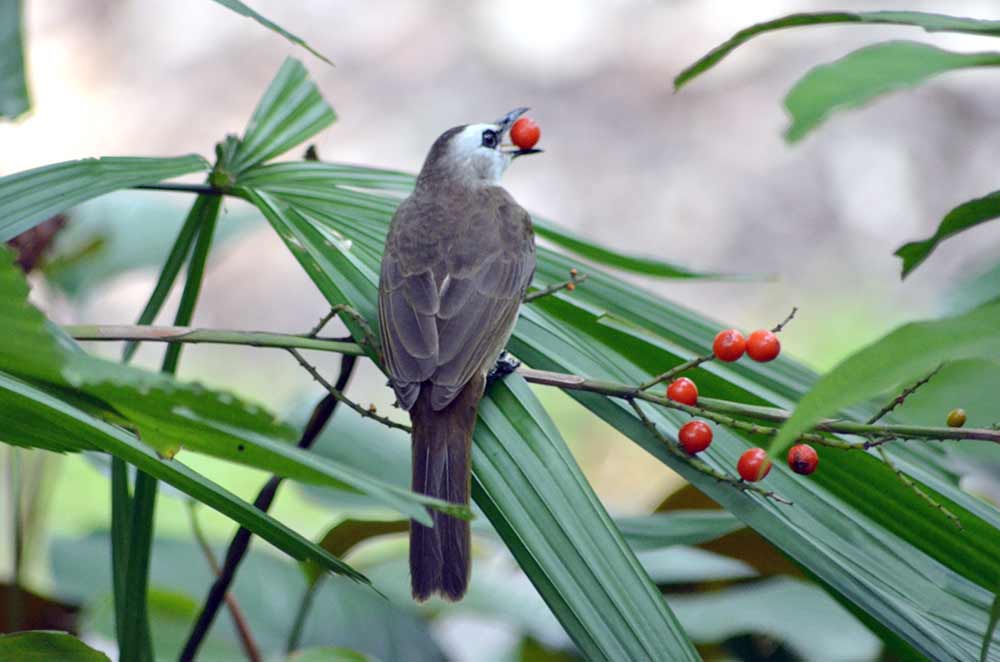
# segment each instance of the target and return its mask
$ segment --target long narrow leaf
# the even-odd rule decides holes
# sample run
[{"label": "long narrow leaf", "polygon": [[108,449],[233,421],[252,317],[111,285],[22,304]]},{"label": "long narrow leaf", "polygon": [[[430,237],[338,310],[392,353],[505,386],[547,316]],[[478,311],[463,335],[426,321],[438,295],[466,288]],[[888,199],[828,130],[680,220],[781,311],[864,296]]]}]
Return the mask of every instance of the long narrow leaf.
[{"label": "long narrow leaf", "polygon": [[25,63],[22,33],[22,0],[1,0],[0,5],[0,117],[15,119],[27,111],[30,106],[30,102],[25,73]]},{"label": "long narrow leaf", "polygon": [[[937,496],[961,517],[967,532],[963,536],[906,489],[886,467],[867,455],[822,450],[823,471],[805,481],[778,467],[768,479],[768,485],[796,503],[792,508],[758,500],[692,471],[669,454],[624,404],[593,394],[574,392],[573,397],[693,483],[814,573],[829,590],[850,601],[931,659],[973,659],[978,653],[1000,564],[991,550],[997,546],[998,511],[960,491],[938,447],[891,449],[895,462],[935,489]],[[531,366],[635,384],[705,350],[720,326],[596,269],[588,269],[589,279],[572,294],[560,293],[524,307],[510,347]],[[370,279],[377,270],[387,225],[399,197],[364,195],[334,185],[323,187],[318,177],[291,182],[276,177],[265,183],[272,205],[297,209],[317,227],[295,237],[298,241],[337,237],[339,248],[330,259],[321,249],[300,248],[300,260],[321,289],[336,290],[332,280]],[[706,364],[695,376],[705,395],[789,407],[816,382],[816,375],[790,360],[783,358],[770,363]],[[707,460],[718,469],[729,472],[748,443],[741,436],[719,427]],[[546,283],[561,280],[574,262],[570,257],[540,248],[537,278]],[[674,413],[651,410],[647,413],[669,435],[684,421]],[[605,323],[606,312],[640,327],[648,336],[628,334]],[[861,418],[870,414],[865,407],[854,407],[844,413]],[[364,266],[353,275],[326,272],[351,271],[357,262]]]},{"label": "long narrow leaf", "polygon": [[[153,323],[170,293],[184,263],[187,259],[196,235],[206,213],[214,206],[217,211],[220,198],[209,196],[198,196],[187,216],[177,236],[165,261],[153,290],[137,321],[138,325],[148,325]],[[127,343],[123,352],[123,362],[128,363],[138,349],[138,342]]]},{"label": "long narrow leaf", "polygon": [[0,178],[0,243],[7,240],[60,212],[89,199],[123,188],[156,183],[186,174],[208,170],[210,166],[202,157],[194,155],[171,158],[110,157],[65,162],[41,167]]},{"label": "long narrow leaf", "polygon": [[814,68],[798,81],[785,98],[785,105],[793,120],[784,135],[789,142],[796,142],[821,123],[835,110],[862,106],[882,94],[918,85],[932,77],[953,70],[989,66],[1000,66],[1000,52],[956,53],[918,42],[897,41],[880,43],[857,50],[834,62]]},{"label": "long narrow leaf", "polygon": [[493,387],[480,405],[473,454],[474,497],[546,602],[588,660],[698,660],[698,656],[677,621],[600,504],[544,410],[521,377],[512,376]]},{"label": "long narrow leaf", "polygon": [[322,97],[301,62],[288,57],[262,97],[251,118],[231,164],[235,174],[281,154],[306,140],[331,124],[336,118],[334,111]]},{"label": "long narrow leaf", "polygon": [[674,80],[675,89],[679,89],[688,82],[716,65],[734,50],[754,37],[777,30],[807,26],[846,23],[881,24],[920,27],[929,32],[947,31],[988,36],[1000,36],[1000,21],[984,20],[949,16],[940,14],[906,11],[876,11],[872,12],[831,12],[794,14],[753,25],[738,32],[725,42],[716,47],[681,72]]},{"label": "long narrow leaf", "polygon": [[35,446],[39,421],[45,421],[48,430],[41,434],[47,435],[65,431],[62,438],[72,443],[66,450],[101,450],[122,459],[159,480],[163,481],[252,531],[297,560],[313,560],[328,570],[366,583],[365,577],[349,566],[256,508],[190,469],[178,460],[165,460],[128,433],[95,417],[28,383],[0,373],[0,441],[16,445]]},{"label": "long narrow leaf", "polygon": [[1000,355],[1000,302],[995,302],[956,317],[907,324],[851,355],[819,379],[798,405],[771,444],[771,452],[776,455],[784,451],[796,437],[821,418],[835,413],[844,407],[888,391],[903,383],[916,381],[944,362],[968,358],[994,358]]},{"label": "long narrow leaf", "polygon": [[902,259],[902,277],[904,278],[922,263],[937,247],[944,240],[978,225],[1000,217],[1000,191],[996,191],[981,198],[970,200],[956,207],[947,213],[940,223],[933,236],[923,240],[910,242],[900,247],[894,254]]},{"label": "long narrow leaf", "polygon": [[[275,420],[272,415],[231,395],[178,381],[172,377],[98,359],[81,352],[70,339],[53,332],[53,327],[27,301],[27,288],[23,278],[10,261],[10,252],[1,251],[0,296],[0,371],[59,389],[89,401],[89,406],[106,417],[125,422],[138,429],[144,442],[169,458],[181,447],[307,482],[349,489],[373,496],[389,507],[419,521],[431,521],[425,505],[463,517],[471,516],[467,509],[398,488],[332,461],[317,457],[289,443],[295,431]],[[57,434],[42,435],[35,444],[39,447],[62,451],[71,442]]]},{"label": "long narrow leaf", "polygon": [[301,38],[289,32],[258,13],[239,0],[213,0],[217,3],[243,16],[250,18],[266,28],[282,36],[291,42],[304,48],[317,57],[331,65],[333,64],[329,59],[312,47]]},{"label": "long narrow leaf", "polygon": [[[263,165],[246,172],[239,179],[239,185],[258,191],[297,197],[299,202],[305,199],[321,202],[345,204],[349,201],[357,208],[385,206],[385,201],[357,192],[330,189],[331,184],[341,187],[395,193],[409,193],[416,181],[412,175],[391,170],[315,162],[299,162]],[[732,275],[695,272],[685,267],[651,257],[609,250],[547,220],[534,217],[534,223],[537,234],[548,241],[593,262],[633,273],[662,278],[699,279],[733,278]]]},{"label": "long narrow leaf", "polygon": [[[523,386],[498,386],[481,406],[473,462],[476,501],[492,521],[550,607],[589,659],[600,660],[641,659],[696,659],[693,649],[583,478],[564,445],[530,392]],[[276,196],[247,188],[242,193],[259,207],[330,303],[349,303],[375,324],[376,267],[372,253],[360,254],[320,222],[310,218],[310,211],[282,204]],[[508,397],[499,397],[506,389],[514,389]],[[524,443],[535,444],[525,453]]]}]

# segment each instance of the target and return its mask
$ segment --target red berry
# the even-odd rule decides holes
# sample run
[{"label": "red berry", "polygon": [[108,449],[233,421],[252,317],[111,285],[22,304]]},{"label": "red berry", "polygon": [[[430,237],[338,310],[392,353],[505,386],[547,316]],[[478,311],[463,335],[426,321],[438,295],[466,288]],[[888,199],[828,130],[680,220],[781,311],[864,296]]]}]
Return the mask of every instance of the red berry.
[{"label": "red berry", "polygon": [[539,140],[541,133],[540,128],[534,120],[527,117],[520,117],[513,125],[510,131],[510,137],[513,143],[518,147],[522,149],[531,149]]},{"label": "red berry", "polygon": [[774,359],[780,354],[780,343],[775,333],[768,330],[757,330],[750,335],[747,341],[746,350],[747,354],[754,360],[760,362],[766,362]]},{"label": "red berry", "polygon": [[691,406],[696,404],[698,396],[698,391],[695,383],[690,379],[685,377],[681,377],[670,384],[667,390],[667,395],[668,399]]},{"label": "red berry", "polygon": [[708,424],[699,420],[695,420],[687,423],[680,428],[678,435],[678,439],[681,446],[687,453],[693,455],[706,449],[710,445],[713,435],[712,431]]},{"label": "red berry", "polygon": [[715,338],[713,345],[713,351],[716,357],[721,360],[727,362],[732,362],[738,360],[744,353],[746,349],[746,341],[743,335],[737,329],[729,329],[719,332]]},{"label": "red berry", "polygon": [[739,474],[745,481],[754,482],[761,480],[768,474],[771,468],[772,464],[765,451],[762,448],[756,447],[748,450],[743,453],[738,461],[737,468]]},{"label": "red berry", "polygon": [[806,444],[799,444],[790,448],[787,456],[789,467],[795,472],[802,475],[811,475],[817,468],[819,459],[817,453],[814,448]]}]

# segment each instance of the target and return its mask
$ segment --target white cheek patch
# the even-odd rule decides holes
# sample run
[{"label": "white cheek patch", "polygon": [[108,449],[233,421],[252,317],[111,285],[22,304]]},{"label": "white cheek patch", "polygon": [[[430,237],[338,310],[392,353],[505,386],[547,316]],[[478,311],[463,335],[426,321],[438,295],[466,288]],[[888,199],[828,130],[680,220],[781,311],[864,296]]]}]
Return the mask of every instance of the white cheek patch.
[{"label": "white cheek patch", "polygon": [[499,150],[482,146],[483,132],[487,130],[496,130],[498,126],[491,124],[471,124],[464,129],[452,140],[451,155],[462,174],[467,177],[470,181],[482,183],[497,184],[510,161],[510,156],[503,153]]}]

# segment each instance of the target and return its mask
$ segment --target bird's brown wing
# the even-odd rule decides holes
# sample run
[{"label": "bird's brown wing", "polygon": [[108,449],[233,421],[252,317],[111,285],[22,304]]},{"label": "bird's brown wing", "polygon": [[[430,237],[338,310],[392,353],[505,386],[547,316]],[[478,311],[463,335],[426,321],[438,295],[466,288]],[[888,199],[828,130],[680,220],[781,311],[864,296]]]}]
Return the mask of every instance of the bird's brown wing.
[{"label": "bird's brown wing", "polygon": [[[431,382],[431,404],[436,411],[448,405],[475,374],[484,370],[504,347],[516,321],[518,310],[535,268],[535,250],[529,215],[502,189],[497,186],[457,207],[448,208],[412,201],[403,203],[394,218],[383,258],[380,291],[380,316],[382,339],[390,375],[402,407],[409,408],[416,399],[423,382]],[[450,223],[434,216],[438,214],[459,215],[460,221]]]}]

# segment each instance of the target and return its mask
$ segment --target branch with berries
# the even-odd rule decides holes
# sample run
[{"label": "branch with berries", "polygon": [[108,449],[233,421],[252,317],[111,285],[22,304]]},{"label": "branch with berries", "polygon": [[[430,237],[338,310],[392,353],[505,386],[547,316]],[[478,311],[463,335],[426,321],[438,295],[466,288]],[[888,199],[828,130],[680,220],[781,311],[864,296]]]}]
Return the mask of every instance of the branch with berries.
[{"label": "branch with berries", "polygon": [[[714,479],[784,504],[790,501],[758,485],[768,474],[773,464],[763,447],[750,448],[742,454],[732,475],[716,470],[697,457],[712,444],[712,423],[754,435],[774,436],[793,413],[787,410],[699,396],[695,381],[682,374],[713,360],[733,362],[745,356],[760,363],[776,359],[781,351],[778,335],[795,316],[794,308],[785,320],[771,329],[756,330],[747,337],[734,328],[721,331],[715,338],[711,352],[686,361],[641,384],[632,385],[519,366],[515,371],[528,382],[568,390],[592,392],[627,402],[641,422],[678,459]],[[964,428],[966,412],[954,409],[947,417],[945,427],[880,423],[884,416],[905,402],[906,398],[933,378],[936,370],[892,398],[868,423],[841,419],[823,419],[798,436],[786,459],[793,472],[807,476],[817,471],[819,460],[814,445],[867,453],[870,449],[910,489],[931,507],[939,510],[960,528],[958,518],[906,476],[884,451],[883,446],[892,442],[958,440],[1000,443],[1000,428]],[[335,316],[344,315],[357,320],[361,316],[349,308],[337,307],[310,331],[299,335],[244,331],[144,326],[69,326],[64,328],[76,339],[90,341],[154,341],[170,343],[231,344],[282,349],[289,352],[332,396],[366,417],[385,425],[406,430],[407,426],[351,400],[335,389],[303,357],[299,350],[318,350],[354,356],[365,355],[375,347],[375,336],[365,324],[363,344],[344,339],[319,337],[322,327]],[[659,428],[642,408],[653,406],[684,412],[694,419],[681,426],[675,439]],[[585,278],[571,271],[569,280],[537,292],[540,296],[571,289]],[[665,392],[653,388],[668,381]],[[860,440],[851,442],[837,435],[846,435]]]}]

